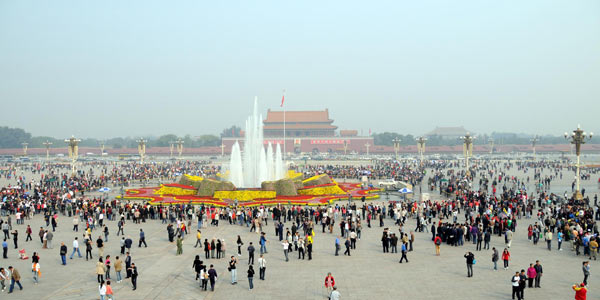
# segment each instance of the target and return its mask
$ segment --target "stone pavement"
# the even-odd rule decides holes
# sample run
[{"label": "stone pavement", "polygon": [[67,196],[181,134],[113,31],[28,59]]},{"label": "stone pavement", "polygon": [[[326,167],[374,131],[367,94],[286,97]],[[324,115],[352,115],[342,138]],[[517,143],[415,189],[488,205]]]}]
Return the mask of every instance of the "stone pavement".
[{"label": "stone pavement", "polygon": [[[351,257],[333,256],[335,235],[320,232],[321,227],[317,227],[312,261],[298,260],[296,251],[291,253],[289,262],[285,262],[282,247],[275,236],[271,220],[265,231],[270,242],[268,246],[266,280],[258,280],[258,270],[256,266],[255,289],[249,292],[246,276],[247,254],[245,250],[238,266],[238,284],[232,287],[227,269],[228,259],[210,259],[204,263],[214,264],[219,276],[214,293],[200,291],[192,267],[194,256],[204,254],[203,250],[193,248],[196,239],[193,234],[186,237],[183,256],[175,256],[176,247],[167,240],[166,226],[157,221],[149,221],[140,225],[126,223],[125,232],[135,241],[132,256],[139,270],[138,289],[132,292],[130,281],[112,284],[117,299],[326,299],[322,281],[328,272],[332,272],[343,299],[395,299],[399,298],[420,299],[509,299],[511,295],[510,279],[515,271],[526,268],[538,258],[545,269],[541,289],[525,290],[526,299],[573,299],[571,285],[582,280],[581,257],[576,257],[567,243],[562,251],[556,251],[556,241],[551,252],[545,249],[545,243],[540,243],[535,247],[527,241],[526,228],[535,219],[520,219],[511,249],[512,259],[509,270],[492,271],[491,250],[475,251],[475,245],[469,244],[459,247],[442,246],[442,255],[436,258],[430,233],[417,233],[413,251],[408,254],[409,263],[399,264],[400,254],[381,254],[380,240],[382,227],[364,228],[363,235]],[[94,259],[90,261],[76,257],[67,261],[67,266],[60,265],[59,250],[60,241],[64,241],[70,252],[73,238],[83,233],[72,233],[71,217],[59,216],[54,242],[54,249],[42,250],[37,235],[40,226],[44,225],[41,217],[37,216],[21,225],[13,225],[20,233],[20,248],[25,248],[29,257],[35,251],[40,252],[42,275],[39,285],[34,285],[31,276],[31,262],[19,260],[10,240],[9,260],[0,260],[0,266],[14,265],[22,274],[23,291],[16,290],[11,296],[3,292],[0,299],[99,299],[95,270],[98,250],[93,249]],[[246,247],[251,240],[256,246],[259,238],[257,234],[248,232],[248,228],[221,223],[220,227],[203,228],[203,238],[226,238],[228,256],[235,254],[237,234],[241,235]],[[113,261],[119,253],[119,239],[116,235],[116,222],[108,222],[110,236],[104,253],[111,255]],[[473,278],[466,278],[465,251],[472,251],[477,259]],[[597,293],[595,288],[600,282],[595,275],[598,263],[593,261],[589,283],[590,298]],[[149,248],[137,248],[139,228],[144,228]],[[491,245],[501,252],[504,247],[503,238],[493,237]],[[33,227],[33,241],[24,243],[26,224]],[[593,180],[583,183],[591,195],[599,191]],[[386,219],[386,226],[397,232],[390,219]],[[406,227],[413,229],[416,223],[411,219]],[[101,233],[97,230],[91,235],[95,240]],[[569,186],[566,177],[562,185]],[[337,225],[334,234],[340,233]]]}]

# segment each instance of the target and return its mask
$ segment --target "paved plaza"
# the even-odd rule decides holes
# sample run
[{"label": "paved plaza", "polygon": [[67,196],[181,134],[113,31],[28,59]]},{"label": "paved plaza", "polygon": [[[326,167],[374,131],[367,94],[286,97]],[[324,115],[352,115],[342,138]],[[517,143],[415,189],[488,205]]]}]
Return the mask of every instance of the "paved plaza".
[{"label": "paved plaza", "polygon": [[[245,244],[238,268],[238,285],[231,285],[227,266],[229,259],[202,259],[207,265],[214,264],[219,276],[214,292],[200,290],[192,265],[195,255],[204,256],[204,250],[192,247],[196,240],[194,233],[185,237],[183,255],[177,257],[175,243],[169,243],[165,225],[158,220],[150,220],[139,225],[128,222],[124,231],[134,242],[132,261],[139,267],[138,290],[132,291],[131,282],[112,283],[116,299],[326,299],[323,280],[328,272],[332,272],[343,299],[510,299],[511,287],[510,277],[518,270],[525,269],[536,260],[540,260],[544,269],[541,289],[525,289],[525,299],[573,299],[571,285],[582,281],[581,263],[584,257],[576,257],[569,244],[563,244],[564,251],[555,251],[556,240],[550,253],[542,240],[536,247],[527,240],[527,226],[536,220],[521,218],[511,248],[512,259],[509,270],[492,271],[491,250],[475,251],[475,245],[467,242],[464,246],[456,247],[442,245],[441,256],[435,256],[430,232],[417,233],[413,251],[408,254],[409,263],[399,264],[400,254],[382,253],[380,240],[383,229],[375,221],[370,229],[363,225],[362,239],[357,242],[357,249],[351,252],[351,257],[343,256],[334,256],[334,240],[340,229],[335,223],[334,234],[321,233],[321,225],[315,228],[314,252],[312,261],[297,259],[297,252],[290,253],[290,262],[285,262],[282,246],[276,238],[272,221],[266,227],[268,246],[266,280],[262,281],[255,276],[255,288],[249,292],[246,276],[248,242],[258,245],[259,235],[251,232],[246,226],[230,225],[221,220],[219,227],[202,228],[203,238],[225,238],[227,257],[236,253],[235,239],[240,235]],[[22,273],[23,291],[16,290],[12,295],[1,293],[3,299],[99,299],[95,269],[98,252],[94,246],[94,260],[85,261],[85,248],[81,247],[84,258],[67,259],[67,266],[60,265],[59,249],[61,241],[66,243],[71,254],[73,237],[83,234],[72,232],[72,218],[60,215],[52,249],[42,249],[36,232],[45,224],[40,215],[22,225],[13,225],[19,232],[19,248],[25,248],[29,257],[34,251],[40,253],[42,273],[40,284],[34,285],[31,276],[31,260],[23,261],[17,259],[17,252],[9,240],[9,259],[0,261],[1,267],[14,266]],[[104,252],[111,255],[113,262],[120,250],[115,221],[108,221],[110,233]],[[599,264],[593,260],[589,282],[589,296],[597,295],[596,288],[600,281],[595,274]],[[472,251],[475,255],[474,277],[466,278],[465,251]],[[137,248],[139,227],[145,230],[148,248]],[[595,180],[582,182],[591,196],[599,192]],[[491,245],[501,252],[504,247],[504,239],[493,235]],[[26,224],[33,228],[33,241],[24,243]],[[398,228],[389,217],[384,225],[397,233]],[[570,189],[570,179],[566,178],[556,183]],[[413,230],[417,221],[410,219],[405,226]],[[93,241],[102,234],[96,229],[92,235]],[[385,203],[387,197],[383,196],[374,203]],[[192,233],[197,229],[193,222]],[[284,227],[292,227],[288,221]]]}]

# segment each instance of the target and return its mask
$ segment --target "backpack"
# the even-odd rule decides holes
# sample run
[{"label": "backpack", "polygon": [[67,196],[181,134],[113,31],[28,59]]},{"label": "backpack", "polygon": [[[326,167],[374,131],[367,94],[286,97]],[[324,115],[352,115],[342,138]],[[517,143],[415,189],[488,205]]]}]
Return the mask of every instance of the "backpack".
[{"label": "backpack", "polygon": [[441,246],[441,240],[440,239],[436,239],[435,241],[435,245],[439,246],[440,244]]}]

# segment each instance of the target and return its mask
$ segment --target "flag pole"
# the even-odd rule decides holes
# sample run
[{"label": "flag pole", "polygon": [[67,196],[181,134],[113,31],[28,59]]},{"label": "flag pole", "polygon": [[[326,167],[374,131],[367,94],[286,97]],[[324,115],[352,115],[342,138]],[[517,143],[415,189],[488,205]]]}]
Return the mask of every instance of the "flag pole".
[{"label": "flag pole", "polygon": [[282,98],[282,102],[281,104],[283,108],[283,160],[285,160],[286,150],[286,109],[284,105],[285,94],[285,90],[284,88]]}]

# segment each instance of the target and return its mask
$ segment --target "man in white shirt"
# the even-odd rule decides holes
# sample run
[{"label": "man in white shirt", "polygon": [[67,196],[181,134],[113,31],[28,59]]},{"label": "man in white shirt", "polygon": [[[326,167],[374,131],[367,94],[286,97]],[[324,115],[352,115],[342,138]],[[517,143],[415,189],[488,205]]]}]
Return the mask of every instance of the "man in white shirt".
[{"label": "man in white shirt", "polygon": [[337,288],[338,287],[334,286],[329,298],[331,300],[337,300],[341,299],[341,295],[338,290],[337,292]]},{"label": "man in white shirt", "polygon": [[76,236],[75,239],[73,241],[73,251],[71,255],[70,254],[70,259],[72,259],[76,251],[80,259],[82,256],[80,252],[79,247],[78,239]]},{"label": "man in white shirt", "polygon": [[259,279],[261,280],[265,280],[266,262],[266,261],[262,254],[261,253],[259,260],[258,258],[259,274]]}]

